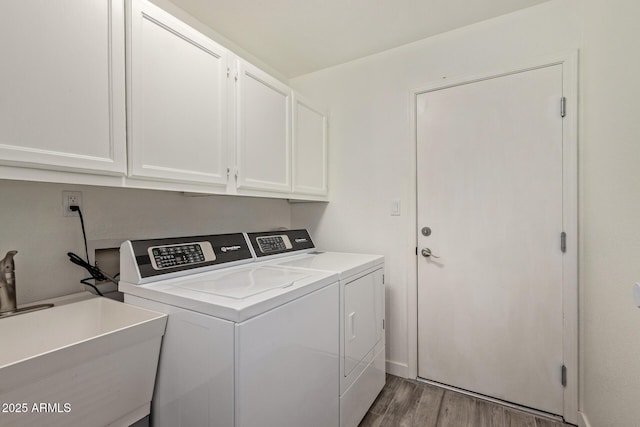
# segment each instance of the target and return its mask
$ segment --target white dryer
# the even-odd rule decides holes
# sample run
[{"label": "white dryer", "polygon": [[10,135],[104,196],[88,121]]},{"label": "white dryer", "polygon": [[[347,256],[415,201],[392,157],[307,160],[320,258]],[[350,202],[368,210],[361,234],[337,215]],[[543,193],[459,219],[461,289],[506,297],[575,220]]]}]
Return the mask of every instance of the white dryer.
[{"label": "white dryer", "polygon": [[297,268],[314,271],[338,272],[340,279],[340,427],[356,427],[362,419],[385,384],[385,341],[384,326],[385,302],[384,279],[384,256],[376,255],[317,251],[307,229],[272,232],[247,233],[247,235],[258,260],[264,261],[265,265],[274,265]]},{"label": "white dryer", "polygon": [[330,427],[339,424],[339,361],[339,289],[338,274],[256,263],[245,235],[238,233],[197,237],[127,241],[121,246],[121,279],[118,290],[125,293],[125,302],[169,314],[168,323],[162,345],[157,378],[152,405],[152,425],[161,427],[302,426]]}]

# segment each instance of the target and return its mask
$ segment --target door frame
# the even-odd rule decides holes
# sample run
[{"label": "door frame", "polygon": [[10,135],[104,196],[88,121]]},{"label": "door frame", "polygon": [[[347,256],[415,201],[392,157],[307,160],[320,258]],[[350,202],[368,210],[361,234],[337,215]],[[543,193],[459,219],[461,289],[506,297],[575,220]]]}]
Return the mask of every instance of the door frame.
[{"label": "door frame", "polygon": [[[566,114],[562,123],[563,142],[563,223],[566,234],[566,252],[563,257],[563,348],[564,364],[567,369],[567,383],[563,393],[564,420],[578,425],[579,396],[579,382],[578,309],[578,181],[578,50],[570,50],[558,54],[536,59],[517,65],[479,74],[452,78],[445,78],[428,83],[423,86],[410,90],[410,106],[413,143],[411,147],[413,177],[410,190],[412,206],[407,209],[411,216],[408,222],[410,226],[408,241],[418,247],[417,236],[417,170],[418,166],[417,151],[417,96],[423,93],[542,68],[562,64],[563,95],[566,99]],[[394,369],[396,374],[406,373],[408,378],[417,378],[418,368],[418,275],[417,266],[418,256],[410,253],[407,302],[408,364],[406,369]],[[557,108],[560,113],[560,100]]]}]

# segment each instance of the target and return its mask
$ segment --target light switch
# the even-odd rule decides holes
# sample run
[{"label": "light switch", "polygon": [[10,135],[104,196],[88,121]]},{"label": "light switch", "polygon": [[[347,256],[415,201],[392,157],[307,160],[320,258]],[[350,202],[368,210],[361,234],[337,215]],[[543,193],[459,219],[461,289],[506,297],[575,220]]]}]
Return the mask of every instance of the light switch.
[{"label": "light switch", "polygon": [[391,216],[400,216],[401,214],[401,200],[399,199],[393,199],[391,202]]}]

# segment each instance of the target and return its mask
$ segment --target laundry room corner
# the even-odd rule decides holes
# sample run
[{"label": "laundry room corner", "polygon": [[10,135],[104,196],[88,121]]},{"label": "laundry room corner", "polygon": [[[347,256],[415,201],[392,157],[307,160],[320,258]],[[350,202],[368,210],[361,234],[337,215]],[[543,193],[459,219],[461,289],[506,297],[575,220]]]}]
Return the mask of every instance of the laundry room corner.
[{"label": "laundry room corner", "polygon": [[[292,206],[292,227],[309,227],[321,247],[384,254],[386,261],[388,293],[387,310],[388,328],[387,365],[390,372],[409,377],[415,370],[415,352],[410,337],[416,330],[410,315],[416,281],[415,265],[416,235],[415,197],[415,138],[412,132],[412,90],[447,79],[478,74],[552,55],[579,47],[579,19],[574,1],[550,1],[531,8],[439,35],[334,67],[292,79],[291,85],[327,106],[330,113],[330,158],[331,202],[325,207],[304,204]],[[393,215],[392,208],[396,200],[400,201],[400,215]]]},{"label": "laundry room corner", "polygon": [[0,70],[0,301],[0,427],[40,424],[74,426],[195,427],[321,427],[392,426],[525,425],[563,427],[640,427],[640,78],[639,0],[346,1],[67,0],[63,3],[26,0],[2,3],[0,13],[4,63]]}]

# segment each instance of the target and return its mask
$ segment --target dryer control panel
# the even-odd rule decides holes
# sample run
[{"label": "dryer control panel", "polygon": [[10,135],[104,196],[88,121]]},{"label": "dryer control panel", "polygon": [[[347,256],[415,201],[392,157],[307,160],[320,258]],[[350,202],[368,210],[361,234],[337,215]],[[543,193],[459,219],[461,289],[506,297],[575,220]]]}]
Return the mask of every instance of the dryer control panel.
[{"label": "dryer control panel", "polygon": [[274,235],[272,236],[261,236],[256,238],[256,242],[258,243],[259,250],[263,253],[267,254],[269,253],[281,251],[292,248],[292,245],[287,235]]},{"label": "dryer control panel", "polygon": [[258,258],[266,256],[293,252],[316,248],[307,230],[303,229],[298,230],[291,230],[270,232],[248,233],[247,235],[256,255]]}]

